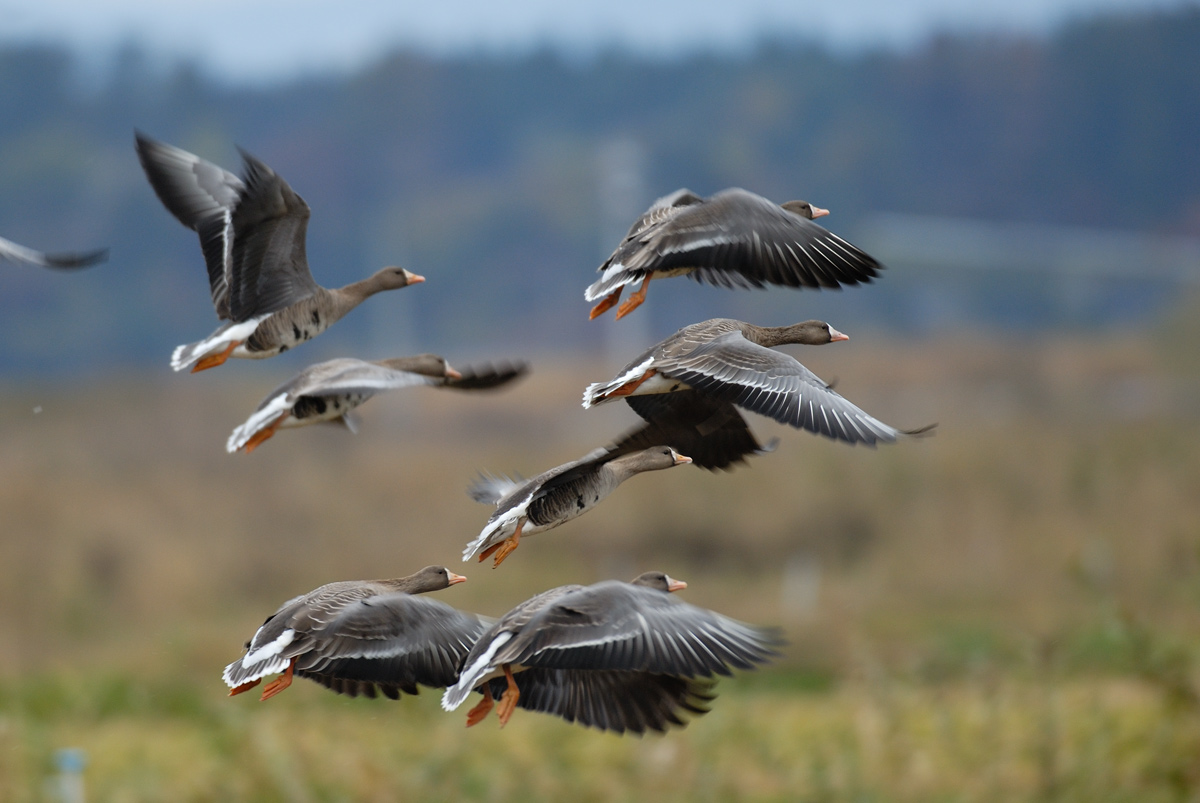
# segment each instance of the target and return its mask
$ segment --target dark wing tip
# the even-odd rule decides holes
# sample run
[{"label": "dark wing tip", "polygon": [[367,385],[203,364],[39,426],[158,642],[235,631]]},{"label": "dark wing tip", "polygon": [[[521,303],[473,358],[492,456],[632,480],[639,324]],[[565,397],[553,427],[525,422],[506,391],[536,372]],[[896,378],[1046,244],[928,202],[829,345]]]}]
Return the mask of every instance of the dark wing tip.
[{"label": "dark wing tip", "polygon": [[934,436],[936,433],[936,429],[939,425],[936,422],[926,426],[911,430],[901,430],[902,433],[909,436],[921,438]]},{"label": "dark wing tip", "polygon": [[80,254],[45,254],[45,263],[47,267],[59,269],[77,269],[86,268],[108,260],[109,249],[104,248]]},{"label": "dark wing tip", "polygon": [[530,364],[525,361],[515,361],[469,367],[461,371],[461,377],[446,380],[444,386],[456,390],[485,390],[500,387],[527,375],[530,370]]}]

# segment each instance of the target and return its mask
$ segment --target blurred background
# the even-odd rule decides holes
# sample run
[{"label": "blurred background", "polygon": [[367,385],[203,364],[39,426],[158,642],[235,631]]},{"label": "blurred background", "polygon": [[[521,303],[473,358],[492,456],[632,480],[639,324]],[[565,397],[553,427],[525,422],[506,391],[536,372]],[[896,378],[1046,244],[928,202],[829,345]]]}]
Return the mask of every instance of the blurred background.
[{"label": "blurred background", "polygon": [[[81,747],[86,794],[97,800],[689,799],[868,800],[1200,800],[1200,6],[1193,2],[851,3],[816,10],[791,3],[475,3],[231,3],[0,4],[0,236],[49,252],[111,247],[109,263],[75,275],[0,263],[0,800],[58,799],[56,750]],[[462,492],[479,469],[531,475],[608,442],[637,421],[621,404],[583,412],[579,393],[679,326],[721,314],[772,326],[817,317],[850,334],[850,342],[791,352],[868,412],[900,428],[940,422],[937,437],[865,451],[754,419],[759,438],[781,437],[780,449],[726,475],[685,468],[633,480],[591,515],[526,543],[497,571],[478,565],[441,599],[494,617],[541,589],[661,569],[690,582],[686,600],[785,631],[790,643],[775,666],[722,683],[713,712],[664,737],[617,738],[520,711],[503,733],[491,722],[467,732],[429,693],[400,702],[341,699],[305,681],[268,703],[226,698],[219,671],[282,601],[331,580],[406,574],[430,562],[451,565],[489,515]],[[216,328],[198,241],[163,209],[144,179],[132,147],[135,128],[237,171],[239,145],[271,166],[312,206],[307,252],[317,282],[336,287],[395,263],[428,277],[427,284],[373,298],[315,342],[266,362],[236,361],[197,376],[172,374],[168,354]],[[738,185],[781,202],[800,197],[833,211],[823,223],[888,265],[876,283],[839,292],[729,291],[675,279],[628,319],[588,321],[583,289],[636,216],[657,197],[684,186],[703,194]],[[454,364],[524,357],[535,373],[515,389],[472,399],[416,389],[372,401],[359,436],[321,427],[284,432],[250,456],[224,454],[224,440],[269,390],[307,364],[342,355],[372,359],[436,350]]]}]

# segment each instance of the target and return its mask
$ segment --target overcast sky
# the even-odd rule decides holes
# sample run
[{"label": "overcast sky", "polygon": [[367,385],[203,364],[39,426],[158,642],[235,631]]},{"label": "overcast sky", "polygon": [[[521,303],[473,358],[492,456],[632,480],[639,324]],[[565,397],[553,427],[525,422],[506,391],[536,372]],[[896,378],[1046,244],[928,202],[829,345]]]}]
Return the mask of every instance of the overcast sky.
[{"label": "overcast sky", "polygon": [[844,0],[834,3],[790,0],[422,0],[99,0],[0,0],[0,42],[42,41],[65,42],[93,54],[109,51],[131,39],[164,56],[189,58],[226,77],[250,81],[273,80],[307,72],[354,68],[401,44],[440,54],[478,49],[509,51],[545,44],[584,55],[614,43],[639,52],[670,54],[702,47],[736,51],[765,34],[803,37],[841,47],[912,44],[935,30],[976,30],[989,28],[1041,32],[1072,16],[1107,10],[1134,10],[1195,5],[1198,0]]}]

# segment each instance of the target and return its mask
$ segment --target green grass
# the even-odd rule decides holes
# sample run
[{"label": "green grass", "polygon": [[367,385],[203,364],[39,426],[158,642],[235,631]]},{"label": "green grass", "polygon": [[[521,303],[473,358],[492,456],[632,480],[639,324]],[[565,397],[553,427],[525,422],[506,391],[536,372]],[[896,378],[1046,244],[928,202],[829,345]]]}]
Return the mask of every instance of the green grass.
[{"label": "green grass", "polygon": [[[218,672],[281,601],[331,580],[404,574],[431,562],[451,564],[488,515],[461,492],[478,468],[531,473],[584,453],[633,424],[629,410],[578,408],[578,389],[612,367],[543,368],[513,392],[477,400],[417,393],[372,401],[359,438],[321,427],[282,433],[250,457],[224,455],[223,440],[278,376],[242,385],[184,377],[71,389],[9,388],[0,399],[0,778],[0,801],[41,801],[57,748],[84,748],[89,799],[103,801],[362,800],[1200,801],[1200,435],[1194,382],[1160,363],[1149,342],[1129,338],[1103,342],[901,344],[890,350],[839,352],[834,372],[804,353],[816,371],[839,376],[839,390],[885,420],[907,427],[940,420],[937,437],[876,450],[852,449],[754,420],[761,438],[783,437],[779,450],[730,475],[683,468],[632,480],[595,511],[553,532],[526,539],[500,569],[467,566],[470,582],[438,594],[448,604],[494,616],[545,587],[662,569],[689,582],[686,600],[752,622],[781,626],[790,643],[771,668],[721,682],[713,712],[666,736],[622,739],[519,710],[504,732],[492,720],[467,732],[463,712],[442,713],[434,692],[400,702],[345,700],[305,681],[269,702],[227,697]],[[1108,406],[1111,388],[1149,387],[1143,412]]]}]

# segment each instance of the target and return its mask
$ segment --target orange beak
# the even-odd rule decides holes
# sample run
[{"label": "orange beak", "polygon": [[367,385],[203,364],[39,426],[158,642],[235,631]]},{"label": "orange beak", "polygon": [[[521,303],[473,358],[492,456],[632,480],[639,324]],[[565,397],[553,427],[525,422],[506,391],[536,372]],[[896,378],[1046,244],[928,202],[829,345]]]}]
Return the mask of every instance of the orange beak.
[{"label": "orange beak", "polygon": [[453,573],[454,572],[448,572],[448,584],[452,585],[464,582],[468,579],[465,576]]},{"label": "orange beak", "polygon": [[406,270],[405,272],[407,276],[408,284],[413,284],[422,283],[426,281],[425,277],[417,274],[412,273]]},{"label": "orange beak", "polygon": [[687,583],[667,576],[668,587],[668,591],[673,593],[687,588]]},{"label": "orange beak", "polygon": [[829,210],[817,207],[815,205],[811,205],[812,216],[813,220],[830,214]]},{"label": "orange beak", "polygon": [[445,369],[445,377],[451,379],[462,379],[462,374],[458,371],[454,369],[447,365]]},{"label": "orange beak", "polygon": [[687,456],[682,455],[672,450],[674,457],[674,465],[686,464],[687,463],[692,463],[693,459]]},{"label": "orange beak", "polygon": [[844,341],[849,340],[849,336],[836,330],[830,326],[829,328],[830,338],[830,342]]}]

